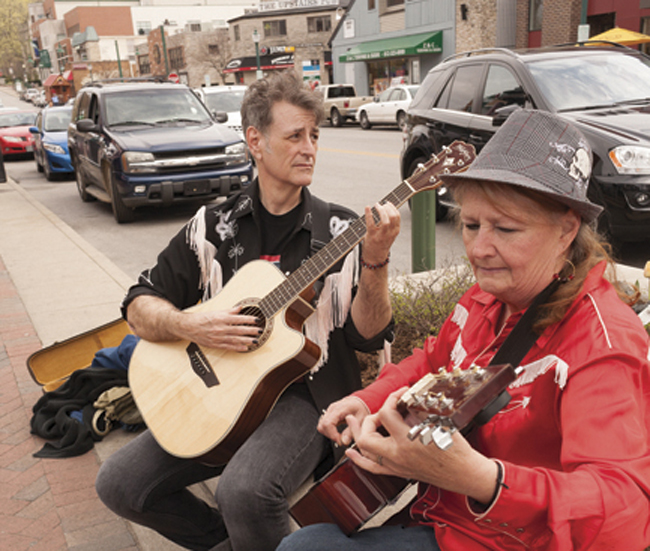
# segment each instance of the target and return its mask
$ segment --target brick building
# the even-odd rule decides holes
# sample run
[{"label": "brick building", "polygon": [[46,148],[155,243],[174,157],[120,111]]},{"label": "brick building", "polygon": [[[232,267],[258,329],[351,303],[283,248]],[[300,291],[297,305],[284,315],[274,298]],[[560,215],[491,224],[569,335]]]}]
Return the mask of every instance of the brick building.
[{"label": "brick building", "polygon": [[285,68],[293,68],[307,80],[317,80],[324,84],[332,83],[332,61],[329,43],[337,21],[337,17],[347,5],[347,1],[331,0],[312,0],[308,3],[310,7],[301,7],[307,3],[300,0],[289,0],[280,2],[270,1],[260,2],[258,11],[245,14],[229,21],[230,44],[232,57],[226,67],[225,73],[232,75],[238,84],[249,84],[255,80],[257,75],[257,53],[253,36],[255,31],[259,39],[258,45],[260,69],[262,73]]}]

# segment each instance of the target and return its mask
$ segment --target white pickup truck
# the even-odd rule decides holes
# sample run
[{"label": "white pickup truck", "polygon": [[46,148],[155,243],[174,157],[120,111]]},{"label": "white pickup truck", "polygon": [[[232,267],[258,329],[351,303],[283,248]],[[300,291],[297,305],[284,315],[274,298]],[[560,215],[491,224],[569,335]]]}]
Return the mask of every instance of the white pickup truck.
[{"label": "white pickup truck", "polygon": [[362,104],[370,102],[373,100],[372,96],[357,96],[354,85],[348,84],[333,84],[329,85],[323,85],[318,88],[324,99],[324,109],[331,126],[336,127],[342,126],[346,120],[355,120],[356,111]]}]

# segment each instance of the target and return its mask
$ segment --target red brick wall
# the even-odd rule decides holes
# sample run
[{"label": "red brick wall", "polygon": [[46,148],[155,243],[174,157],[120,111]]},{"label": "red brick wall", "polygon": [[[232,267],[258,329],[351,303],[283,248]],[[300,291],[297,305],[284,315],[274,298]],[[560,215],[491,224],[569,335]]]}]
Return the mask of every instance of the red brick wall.
[{"label": "red brick wall", "polygon": [[56,15],[55,4],[54,0],[43,0],[43,6],[44,14],[50,19],[57,19]]},{"label": "red brick wall", "polygon": [[542,36],[541,45],[545,46],[570,42],[577,40],[577,32],[580,21],[582,5],[582,0],[545,0],[543,6]]},{"label": "red brick wall", "polygon": [[88,26],[93,26],[99,36],[133,36],[134,31],[130,7],[126,6],[104,7],[95,6],[91,7],[78,7],[68,12],[64,15],[65,26],[69,36],[76,32],[84,32]]}]

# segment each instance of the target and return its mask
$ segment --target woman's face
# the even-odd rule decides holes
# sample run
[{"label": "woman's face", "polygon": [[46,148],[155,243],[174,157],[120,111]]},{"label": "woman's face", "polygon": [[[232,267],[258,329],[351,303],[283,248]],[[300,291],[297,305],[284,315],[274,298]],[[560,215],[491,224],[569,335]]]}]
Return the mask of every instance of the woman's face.
[{"label": "woman's face", "polygon": [[551,282],[553,275],[562,269],[567,250],[579,230],[580,218],[572,211],[561,213],[549,213],[533,200],[517,193],[504,191],[498,193],[498,208],[478,186],[470,186],[462,193],[460,216],[464,245],[478,283],[482,290],[492,294],[508,306],[508,314],[527,308],[536,296]]}]

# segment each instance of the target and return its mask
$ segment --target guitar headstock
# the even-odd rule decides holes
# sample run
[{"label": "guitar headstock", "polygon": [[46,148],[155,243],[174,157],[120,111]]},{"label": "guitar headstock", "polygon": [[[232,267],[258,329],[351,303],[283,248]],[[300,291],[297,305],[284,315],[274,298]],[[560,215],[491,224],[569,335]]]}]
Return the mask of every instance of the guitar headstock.
[{"label": "guitar headstock", "polygon": [[447,146],[443,146],[442,151],[438,154],[432,156],[430,160],[423,164],[419,165],[417,170],[405,181],[416,192],[433,189],[439,186],[441,182],[438,175],[445,174],[450,174],[467,170],[477,155],[474,146],[458,140]]},{"label": "guitar headstock", "polygon": [[437,373],[427,374],[402,395],[398,403],[398,409],[413,426],[409,433],[409,438],[413,440],[418,437],[426,446],[433,441],[440,448],[444,450],[451,446],[453,433],[468,426],[481,411],[493,401],[516,377],[515,371],[510,364],[483,367],[475,366],[467,370],[455,369],[449,372],[443,368]]}]

